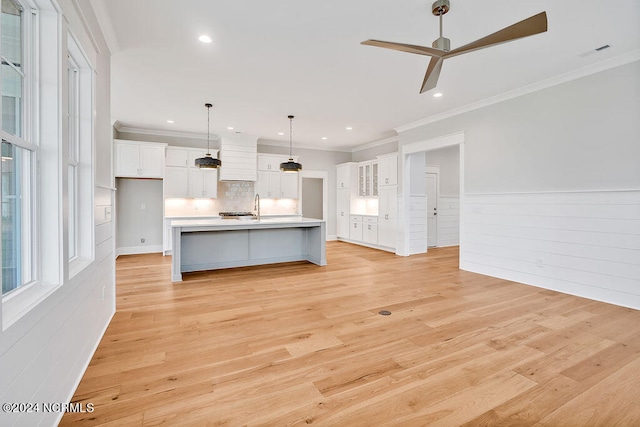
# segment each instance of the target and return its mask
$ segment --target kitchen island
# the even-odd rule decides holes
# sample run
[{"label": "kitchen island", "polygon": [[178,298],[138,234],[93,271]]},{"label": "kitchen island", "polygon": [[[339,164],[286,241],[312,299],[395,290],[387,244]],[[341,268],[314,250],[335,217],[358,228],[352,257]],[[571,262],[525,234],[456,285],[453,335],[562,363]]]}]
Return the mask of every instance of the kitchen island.
[{"label": "kitchen island", "polygon": [[173,245],[171,274],[173,282],[182,281],[182,273],[187,272],[305,260],[321,266],[326,265],[326,228],[325,221],[305,218],[268,218],[266,219],[242,219],[180,220],[171,222],[171,229]]}]

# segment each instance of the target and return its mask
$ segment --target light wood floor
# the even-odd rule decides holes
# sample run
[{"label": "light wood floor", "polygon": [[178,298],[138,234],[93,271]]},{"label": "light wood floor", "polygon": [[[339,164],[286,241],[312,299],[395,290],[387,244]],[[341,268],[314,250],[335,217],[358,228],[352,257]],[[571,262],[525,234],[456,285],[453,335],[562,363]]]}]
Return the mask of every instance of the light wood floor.
[{"label": "light wood floor", "polygon": [[[136,255],[117,259],[117,311],[73,398],[74,402],[94,403],[94,413],[66,414],[61,425],[122,426],[173,425],[281,426],[313,424],[327,426],[443,425],[640,426],[640,312],[458,270],[458,248],[444,248],[408,258],[340,242],[327,244],[328,267],[320,267],[304,262],[186,274],[184,283],[170,283],[170,256]],[[389,317],[378,314],[381,309],[393,312]]]}]

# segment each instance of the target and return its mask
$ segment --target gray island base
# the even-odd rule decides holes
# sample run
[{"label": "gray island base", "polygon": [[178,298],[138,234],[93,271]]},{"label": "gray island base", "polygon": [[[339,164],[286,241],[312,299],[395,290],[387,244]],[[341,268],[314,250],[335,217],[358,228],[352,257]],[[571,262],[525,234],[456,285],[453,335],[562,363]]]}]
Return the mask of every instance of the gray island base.
[{"label": "gray island base", "polygon": [[172,264],[171,273],[173,282],[182,281],[182,273],[244,266],[248,266],[305,260],[321,266],[326,265],[326,226],[324,221],[304,218],[292,219],[268,218],[270,219],[252,220],[224,219],[220,220],[184,220],[172,222]]}]

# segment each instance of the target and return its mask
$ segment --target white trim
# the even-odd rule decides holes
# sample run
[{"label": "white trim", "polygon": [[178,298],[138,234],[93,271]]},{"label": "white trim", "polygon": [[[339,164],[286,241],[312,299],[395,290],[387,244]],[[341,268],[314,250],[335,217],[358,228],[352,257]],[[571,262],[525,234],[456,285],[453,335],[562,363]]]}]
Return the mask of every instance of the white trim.
[{"label": "white trim", "polygon": [[472,193],[468,192],[467,195],[472,196],[500,195],[513,195],[536,194],[562,194],[585,193],[627,193],[636,192],[640,191],[640,188],[632,188],[630,189],[600,189],[578,190],[561,190],[533,191],[511,192],[494,192],[476,193]]},{"label": "white trim", "polygon": [[109,50],[112,55],[116,53],[120,50],[119,44],[112,25],[110,16],[102,0],[90,0],[91,6],[92,7],[103,36]]},{"label": "white trim", "polygon": [[458,144],[464,143],[464,131],[458,132],[438,137],[427,140],[419,141],[412,143],[406,144],[401,147],[402,154],[406,155],[426,151],[430,151],[451,146],[460,145]]},{"label": "white trim", "polygon": [[142,246],[126,247],[122,247],[116,248],[116,257],[123,255],[139,254],[156,253],[163,253],[163,245],[151,245],[149,246]]},{"label": "white trim", "polygon": [[302,191],[302,179],[309,178],[322,179],[323,189],[323,220],[328,222],[328,172],[323,170],[304,170],[304,169],[300,171],[299,179],[300,177],[299,188],[299,200],[300,202],[298,206],[299,212],[301,215],[302,213],[303,196]]},{"label": "white trim", "polygon": [[[198,139],[206,139],[207,135],[205,133],[201,133],[181,131],[176,131],[160,130],[140,128],[122,125],[117,119],[112,126],[119,132],[158,136],[176,137]],[[210,141],[220,142],[220,136],[214,134],[210,136]]]},{"label": "white trim", "polygon": [[[293,148],[294,152],[296,148],[312,150],[323,151],[329,151],[351,153],[351,149],[347,148],[320,148],[316,146],[312,146],[296,144]],[[260,137],[257,142],[258,146],[273,146],[280,147],[289,148],[289,142],[260,139]],[[268,154],[266,153],[258,153],[261,154]]]},{"label": "white trim", "polygon": [[395,136],[367,143],[356,146],[350,149],[351,153],[355,152],[376,147],[379,146],[394,142],[399,142],[400,139],[399,136]]},{"label": "white trim", "polygon": [[535,83],[466,105],[410,123],[394,128],[396,132],[400,133],[432,123],[495,104],[545,89],[571,81],[640,60],[640,48],[639,49],[575,70]]}]

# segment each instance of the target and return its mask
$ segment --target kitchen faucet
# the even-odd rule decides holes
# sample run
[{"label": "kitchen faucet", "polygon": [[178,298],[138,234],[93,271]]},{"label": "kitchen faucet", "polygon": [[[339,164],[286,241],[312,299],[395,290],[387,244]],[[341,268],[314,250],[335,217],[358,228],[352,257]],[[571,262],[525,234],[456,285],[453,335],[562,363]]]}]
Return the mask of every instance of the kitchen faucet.
[{"label": "kitchen faucet", "polygon": [[257,219],[260,220],[260,197],[258,193],[256,193],[254,200],[254,210],[258,211],[257,212]]}]

